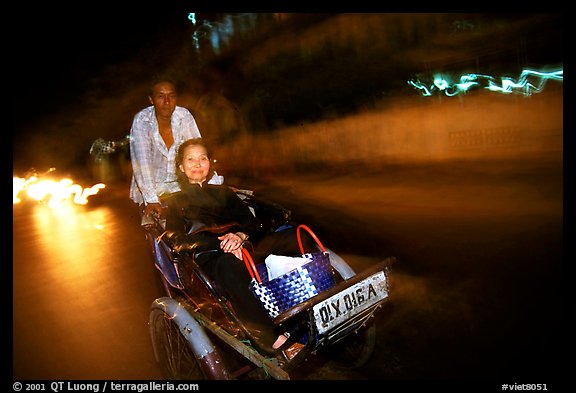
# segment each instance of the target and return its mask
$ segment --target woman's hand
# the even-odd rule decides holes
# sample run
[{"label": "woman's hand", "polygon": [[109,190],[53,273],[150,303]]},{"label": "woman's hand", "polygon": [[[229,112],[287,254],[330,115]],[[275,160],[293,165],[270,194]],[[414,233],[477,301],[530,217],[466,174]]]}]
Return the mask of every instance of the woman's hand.
[{"label": "woman's hand", "polygon": [[217,238],[221,240],[220,247],[224,252],[231,253],[241,260],[243,259],[242,254],[242,247],[244,241],[248,236],[240,232],[236,233],[228,233]]}]

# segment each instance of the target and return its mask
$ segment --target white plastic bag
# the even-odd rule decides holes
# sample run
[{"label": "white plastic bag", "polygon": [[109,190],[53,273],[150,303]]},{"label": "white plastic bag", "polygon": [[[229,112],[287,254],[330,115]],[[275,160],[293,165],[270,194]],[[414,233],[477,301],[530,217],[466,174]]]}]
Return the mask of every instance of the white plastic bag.
[{"label": "white plastic bag", "polygon": [[282,256],[271,254],[264,260],[266,265],[268,274],[268,280],[271,280],[282,275],[307,263],[311,261],[311,259],[304,257],[294,257]]}]

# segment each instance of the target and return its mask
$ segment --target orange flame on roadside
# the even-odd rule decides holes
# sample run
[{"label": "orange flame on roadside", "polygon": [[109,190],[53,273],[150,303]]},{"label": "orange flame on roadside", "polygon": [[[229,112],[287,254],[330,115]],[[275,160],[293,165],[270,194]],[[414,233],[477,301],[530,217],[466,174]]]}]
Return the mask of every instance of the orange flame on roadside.
[{"label": "orange flame on roadside", "polygon": [[88,203],[87,198],[98,193],[100,189],[105,188],[105,184],[101,183],[96,184],[92,187],[86,188],[74,183],[71,179],[65,178],[58,181],[47,179],[39,179],[37,176],[33,175],[27,178],[13,176],[13,204],[19,203],[23,200],[19,197],[24,191],[28,197],[37,201],[47,201],[49,208],[57,208],[70,199],[76,204],[80,204],[84,205]]}]

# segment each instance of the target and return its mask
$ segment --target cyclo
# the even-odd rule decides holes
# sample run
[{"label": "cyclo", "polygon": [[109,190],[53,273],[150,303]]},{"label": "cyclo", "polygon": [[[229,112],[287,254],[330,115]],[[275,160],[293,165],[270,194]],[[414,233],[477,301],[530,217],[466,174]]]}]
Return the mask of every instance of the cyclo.
[{"label": "cyclo", "polygon": [[[219,292],[216,284],[206,275],[195,261],[195,253],[178,251],[165,234],[162,219],[155,218],[143,226],[150,244],[165,296],[156,299],[152,302],[149,323],[150,334],[156,359],[166,378],[170,379],[219,380],[270,379],[287,380],[306,359],[322,351],[334,356],[345,365],[352,368],[360,367],[368,362],[375,348],[376,332],[374,313],[389,300],[389,269],[396,258],[388,257],[365,271],[357,273],[342,258],[318,241],[318,253],[329,259],[329,270],[333,280],[330,286],[288,308],[272,314],[275,326],[288,327],[295,333],[290,336],[285,350],[273,351],[259,344],[257,337],[235,313],[233,305]],[[253,191],[233,188],[238,196],[260,220],[267,223],[269,231],[278,231],[298,224],[292,221],[291,211],[279,205],[255,196]],[[255,269],[252,274],[260,280],[265,273],[262,269]]]}]

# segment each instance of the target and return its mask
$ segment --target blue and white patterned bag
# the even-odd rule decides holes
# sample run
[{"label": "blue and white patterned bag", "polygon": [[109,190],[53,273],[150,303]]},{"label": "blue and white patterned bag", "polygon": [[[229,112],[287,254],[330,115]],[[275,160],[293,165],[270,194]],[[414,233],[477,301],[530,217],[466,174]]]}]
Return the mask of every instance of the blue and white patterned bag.
[{"label": "blue and white patterned bag", "polygon": [[248,269],[252,277],[249,288],[263,305],[271,319],[306,300],[334,286],[335,282],[334,270],[331,265],[329,254],[309,228],[302,224],[298,228],[298,238],[301,251],[303,251],[300,239],[300,228],[306,229],[314,238],[322,250],[314,253],[301,254],[311,261],[269,281],[265,263],[255,266],[248,252],[244,250],[244,258]]}]

